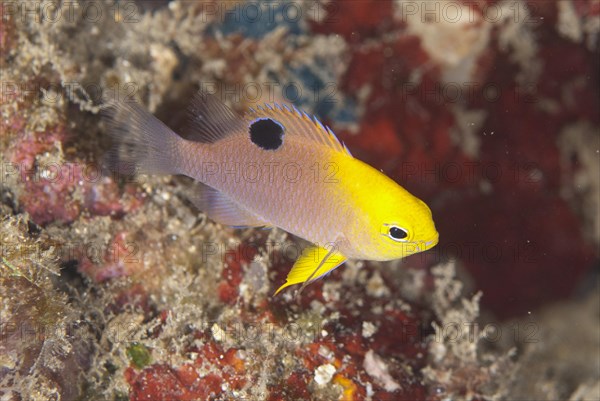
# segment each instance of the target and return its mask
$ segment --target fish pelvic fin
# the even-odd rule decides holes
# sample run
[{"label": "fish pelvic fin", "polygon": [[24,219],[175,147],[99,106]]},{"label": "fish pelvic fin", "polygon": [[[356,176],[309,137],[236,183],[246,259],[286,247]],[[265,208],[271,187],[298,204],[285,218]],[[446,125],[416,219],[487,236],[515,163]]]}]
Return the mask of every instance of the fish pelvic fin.
[{"label": "fish pelvic fin", "polygon": [[125,175],[133,175],[138,173],[155,174],[179,174],[181,169],[177,160],[180,160],[178,146],[183,139],[139,104],[132,99],[122,99],[124,100],[106,102],[102,114],[108,133],[116,143],[105,155],[104,164],[113,171]]},{"label": "fish pelvic fin", "polygon": [[342,264],[347,260],[346,257],[336,250],[335,244],[330,250],[323,247],[317,246],[308,247],[304,250],[299,258],[294,264],[286,279],[286,283],[278,288],[274,295],[276,295],[284,289],[292,285],[303,283],[302,289],[308,284],[326,275]]}]

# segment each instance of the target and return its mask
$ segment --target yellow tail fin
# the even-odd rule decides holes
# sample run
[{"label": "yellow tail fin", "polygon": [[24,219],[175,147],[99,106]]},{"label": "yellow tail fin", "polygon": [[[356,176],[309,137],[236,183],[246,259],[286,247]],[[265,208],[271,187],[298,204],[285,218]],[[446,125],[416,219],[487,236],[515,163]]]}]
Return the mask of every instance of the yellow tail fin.
[{"label": "yellow tail fin", "polygon": [[306,282],[307,280],[313,281],[328,273],[346,261],[346,259],[341,253],[321,247],[313,246],[305,249],[290,271],[286,279],[286,283],[279,287],[274,295],[276,295],[285,288],[292,285]]}]

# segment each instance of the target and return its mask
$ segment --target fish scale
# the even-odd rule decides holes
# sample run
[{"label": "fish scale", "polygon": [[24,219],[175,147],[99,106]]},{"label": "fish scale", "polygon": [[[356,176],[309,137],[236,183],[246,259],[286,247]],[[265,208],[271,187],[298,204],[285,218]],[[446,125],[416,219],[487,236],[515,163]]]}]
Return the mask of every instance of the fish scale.
[{"label": "fish scale", "polygon": [[[231,140],[239,143],[236,147],[229,146],[229,140],[221,144],[217,143],[210,145],[198,144],[199,147],[215,147],[212,152],[208,150],[195,153],[193,157],[204,158],[204,162],[219,164],[230,163],[233,159],[242,168],[246,165],[273,165],[270,163],[278,163],[283,166],[289,163],[294,163],[300,166],[301,176],[298,183],[286,178],[285,173],[280,170],[268,175],[262,175],[259,182],[248,182],[241,177],[238,181],[225,180],[221,177],[213,176],[205,180],[205,183],[231,196],[237,195],[237,201],[245,206],[250,211],[260,216],[269,216],[269,222],[301,237],[312,237],[317,242],[321,243],[332,241],[335,229],[333,222],[335,204],[325,202],[330,193],[335,193],[334,184],[314,183],[311,176],[307,173],[323,152],[310,152],[311,157],[299,161],[297,154],[304,152],[307,144],[296,144],[296,147],[289,147],[287,153],[273,154],[265,158],[244,134],[233,136]],[[300,218],[308,212],[306,205],[323,204],[315,216],[325,224],[315,227],[311,220]],[[302,213],[290,213],[291,208]],[[274,183],[269,182],[269,178],[273,178]],[[265,199],[271,200],[265,203]]]}]

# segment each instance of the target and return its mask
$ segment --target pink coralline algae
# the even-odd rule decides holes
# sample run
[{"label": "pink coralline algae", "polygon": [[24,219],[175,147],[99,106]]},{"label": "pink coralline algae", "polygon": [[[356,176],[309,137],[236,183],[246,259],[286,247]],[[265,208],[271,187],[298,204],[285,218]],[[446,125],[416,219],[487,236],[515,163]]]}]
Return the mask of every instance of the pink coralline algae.
[{"label": "pink coralline algae", "polygon": [[[143,260],[138,256],[135,244],[128,236],[128,232],[117,232],[105,250],[82,246],[80,249],[75,250],[74,254],[77,258],[79,265],[78,270],[98,282],[102,282],[106,280],[121,277],[126,277],[143,271]],[[91,258],[99,256],[99,261],[94,262]]]},{"label": "pink coralline algae", "polygon": [[[43,131],[33,132],[26,128],[24,122],[15,116],[13,123],[5,127],[15,139],[5,152],[9,157],[3,168],[6,175],[14,178],[23,185],[19,199],[20,206],[29,214],[35,223],[42,225],[55,221],[70,223],[76,219],[83,213],[102,216],[109,215],[118,215],[135,210],[141,203],[130,185],[123,192],[100,164],[85,163],[79,160],[71,161],[64,159],[60,148],[70,139],[68,130],[62,122],[48,128]],[[129,193],[129,197],[123,197],[124,193]]]}]

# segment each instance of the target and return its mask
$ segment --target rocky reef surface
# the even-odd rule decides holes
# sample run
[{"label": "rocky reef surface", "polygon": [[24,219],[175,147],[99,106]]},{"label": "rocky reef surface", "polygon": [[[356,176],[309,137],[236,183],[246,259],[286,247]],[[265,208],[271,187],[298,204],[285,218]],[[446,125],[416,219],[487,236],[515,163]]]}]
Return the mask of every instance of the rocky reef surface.
[{"label": "rocky reef surface", "polygon": [[[5,1],[0,4],[0,300],[0,396],[2,400],[270,400],[600,400],[600,313],[598,276],[600,233],[600,135],[599,58],[600,4],[596,1],[337,1],[317,2],[75,1]],[[279,230],[238,230],[215,224],[190,203],[190,180],[183,177],[123,177],[102,169],[102,158],[111,145],[99,113],[105,98],[130,94],[175,130],[185,132],[185,108],[198,88],[214,93],[239,112],[261,102],[291,102],[327,122],[356,157],[385,172],[431,206],[441,239],[435,250],[390,263],[351,262],[309,287],[296,300],[292,290],[274,297],[303,243]]]}]

